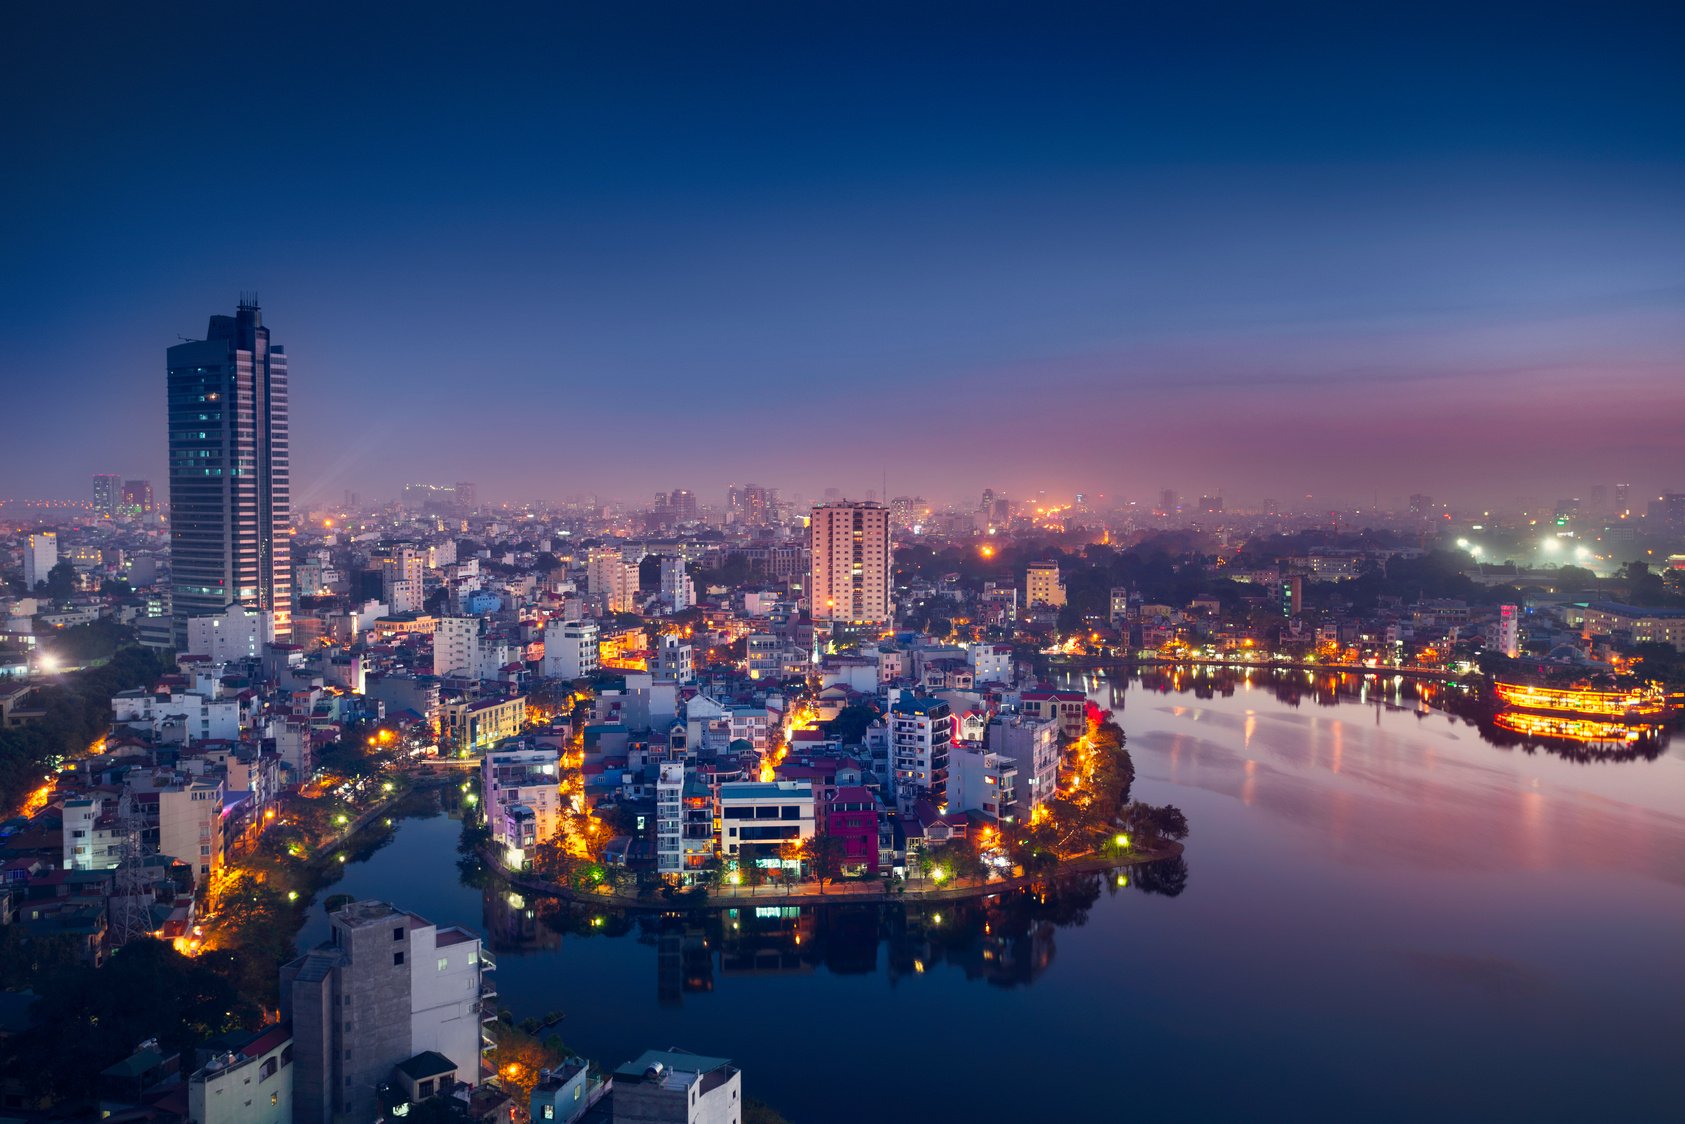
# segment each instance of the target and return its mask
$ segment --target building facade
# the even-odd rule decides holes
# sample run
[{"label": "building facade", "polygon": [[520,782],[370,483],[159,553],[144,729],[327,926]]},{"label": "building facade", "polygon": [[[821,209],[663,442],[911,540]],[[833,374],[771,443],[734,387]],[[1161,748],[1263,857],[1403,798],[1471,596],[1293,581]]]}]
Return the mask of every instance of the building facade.
[{"label": "building facade", "polygon": [[891,542],[888,508],[880,504],[842,502],[813,508],[810,526],[811,569],[808,593],[813,621],[850,624],[880,624],[892,620],[891,594],[892,587]]},{"label": "building facade", "polygon": [[477,1086],[481,1070],[483,1001],[490,993],[482,974],[493,967],[476,935],[455,927],[439,928],[423,918],[378,901],[356,901],[330,916],[330,940],[281,969],[282,1015],[293,1023],[293,1119],[301,1124],[327,1124],[340,1119],[371,1120],[377,1118],[376,1087],[401,1063],[429,1049],[455,1063],[460,1079]]},{"label": "building facade", "polygon": [[176,646],[186,646],[188,618],[216,614],[232,602],[272,612],[276,637],[291,637],[290,484],[287,363],[283,347],[272,345],[257,304],[242,300],[234,316],[212,315],[206,338],[169,347],[167,361],[172,600]]}]

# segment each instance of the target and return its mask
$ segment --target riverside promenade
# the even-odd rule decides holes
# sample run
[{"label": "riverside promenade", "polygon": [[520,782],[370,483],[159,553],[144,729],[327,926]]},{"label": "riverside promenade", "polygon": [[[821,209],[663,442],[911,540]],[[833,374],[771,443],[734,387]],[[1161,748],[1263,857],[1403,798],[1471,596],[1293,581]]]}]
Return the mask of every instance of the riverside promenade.
[{"label": "riverside promenade", "polygon": [[755,887],[725,885],[679,892],[671,898],[620,893],[610,890],[584,891],[503,868],[489,848],[480,849],[480,858],[516,889],[527,894],[552,897],[578,904],[628,910],[660,911],[740,908],[747,905],[768,906],[786,905],[809,906],[923,902],[935,903],[985,897],[1029,887],[1068,876],[1120,871],[1183,854],[1182,843],[1168,841],[1157,847],[1120,856],[1092,856],[1062,861],[1053,871],[977,881],[938,882],[916,878],[893,884],[884,879],[832,882],[822,887],[813,881]]}]

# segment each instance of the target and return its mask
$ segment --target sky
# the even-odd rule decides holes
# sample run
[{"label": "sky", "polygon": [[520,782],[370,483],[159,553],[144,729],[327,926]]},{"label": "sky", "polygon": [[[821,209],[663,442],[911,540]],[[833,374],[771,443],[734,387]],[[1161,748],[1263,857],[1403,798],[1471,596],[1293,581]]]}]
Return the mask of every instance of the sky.
[{"label": "sky", "polygon": [[1685,8],[1660,4],[851,3],[719,3],[0,5],[0,497],[85,497],[95,471],[164,481],[164,350],[254,289],[292,365],[294,502],[394,496],[404,482],[473,480],[490,500],[648,495],[680,486],[718,503],[728,482],[752,481],[812,495],[827,487],[958,500],[987,488],[1149,499],[1167,486],[1187,495],[1388,503],[1415,491],[1474,505],[1587,495],[1593,484],[1631,483],[1637,495],[1685,487]]}]

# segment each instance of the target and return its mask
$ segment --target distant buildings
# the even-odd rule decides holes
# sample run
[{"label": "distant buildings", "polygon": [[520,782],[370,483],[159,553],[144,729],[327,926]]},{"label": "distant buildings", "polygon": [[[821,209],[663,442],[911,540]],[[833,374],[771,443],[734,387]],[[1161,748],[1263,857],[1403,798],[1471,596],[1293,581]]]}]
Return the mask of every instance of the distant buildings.
[{"label": "distant buildings", "polygon": [[178,344],[168,349],[168,437],[170,466],[172,599],[176,645],[185,648],[189,618],[216,614],[233,602],[273,612],[276,637],[291,636],[290,493],[287,363],[283,348],[272,344],[256,303],[242,300],[234,316],[211,316],[206,339]]},{"label": "distant buildings", "polygon": [[25,586],[30,591],[34,591],[37,585],[47,581],[49,573],[58,561],[57,534],[50,532],[30,534],[25,541],[23,555],[23,573]]},{"label": "distant buildings", "polygon": [[813,621],[849,624],[881,624],[891,620],[891,544],[888,508],[876,503],[837,502],[813,508],[810,526],[811,578],[808,591]]},{"label": "distant buildings", "polygon": [[113,474],[97,474],[92,477],[91,497],[95,513],[110,517],[117,514],[121,482],[121,477]]}]

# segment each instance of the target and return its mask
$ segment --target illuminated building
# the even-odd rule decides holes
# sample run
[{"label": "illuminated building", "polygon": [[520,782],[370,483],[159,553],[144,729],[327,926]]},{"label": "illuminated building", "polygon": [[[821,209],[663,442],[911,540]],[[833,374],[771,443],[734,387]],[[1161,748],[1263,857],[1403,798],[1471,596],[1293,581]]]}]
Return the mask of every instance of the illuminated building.
[{"label": "illuminated building", "polygon": [[1602,602],[1589,604],[1585,609],[1581,634],[1587,638],[1598,635],[1618,636],[1635,643],[1665,643],[1685,652],[1685,610],[1679,609],[1632,606],[1618,603]]},{"label": "illuminated building", "polygon": [[220,613],[202,617],[188,618],[186,652],[207,657],[216,662],[229,662],[261,656],[265,645],[273,642],[273,618],[271,613],[232,603]]},{"label": "illuminated building", "polygon": [[520,869],[527,853],[536,845],[553,837],[559,829],[561,808],[559,781],[559,754],[557,750],[533,748],[486,753],[481,768],[486,820],[494,842],[503,848],[510,867]]},{"label": "illuminated building", "polygon": [[728,864],[747,865],[776,868],[784,864],[783,849],[786,844],[797,844],[814,836],[816,821],[815,795],[811,783],[804,781],[727,782],[718,786],[718,807],[720,827],[719,847]]},{"label": "illuminated building", "polygon": [[1060,578],[1060,568],[1057,562],[1030,562],[1026,574],[1026,606],[1032,609],[1039,607],[1063,607],[1066,603],[1066,589]]},{"label": "illuminated building", "polygon": [[242,300],[234,316],[211,316],[206,339],[178,344],[168,349],[168,438],[170,469],[172,600],[176,644],[186,646],[188,618],[218,613],[231,602],[273,612],[276,637],[291,637],[290,488],[287,361],[283,348],[272,344],[255,301]]},{"label": "illuminated building", "polygon": [[897,806],[905,814],[921,799],[926,799],[939,808],[946,804],[953,719],[950,704],[934,698],[923,698],[902,691],[893,702],[888,716],[890,766]]},{"label": "illuminated building", "polygon": [[441,744],[456,752],[463,753],[486,748],[519,733],[525,722],[525,696],[509,699],[494,698],[476,701],[442,704],[440,708]]},{"label": "illuminated building", "polygon": [[121,478],[113,474],[97,474],[92,477],[92,501],[95,511],[100,514],[111,516],[117,514]]},{"label": "illuminated building", "polygon": [[1017,798],[1018,767],[1014,761],[984,749],[957,747],[951,748],[947,800],[950,811],[979,813],[996,821],[1013,819]]},{"label": "illuminated building", "polygon": [[836,502],[813,508],[810,527],[811,566],[809,592],[812,620],[848,624],[881,624],[891,620],[891,543],[888,508],[878,503]]},{"label": "illuminated building", "polygon": [[661,597],[668,610],[674,613],[682,612],[695,604],[694,584],[686,571],[686,563],[684,557],[663,555],[660,560]]},{"label": "illuminated building", "polygon": [[150,481],[142,478],[123,481],[118,507],[118,514],[134,517],[149,515],[153,512],[155,506],[153,489]]},{"label": "illuminated building", "polygon": [[1512,604],[1500,605],[1497,641],[1497,648],[1505,657],[1516,658],[1519,654],[1519,611],[1517,606]]}]

